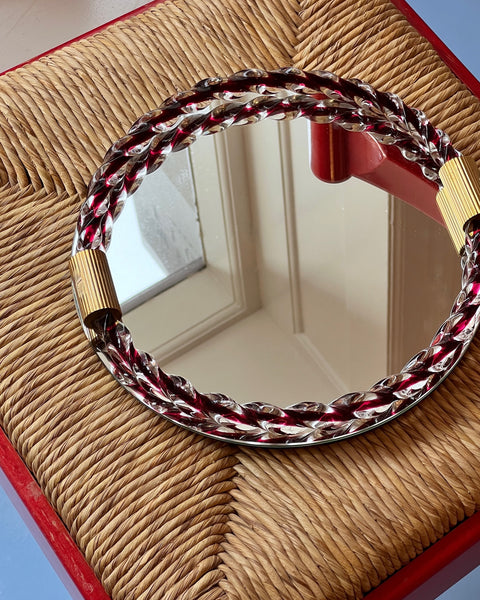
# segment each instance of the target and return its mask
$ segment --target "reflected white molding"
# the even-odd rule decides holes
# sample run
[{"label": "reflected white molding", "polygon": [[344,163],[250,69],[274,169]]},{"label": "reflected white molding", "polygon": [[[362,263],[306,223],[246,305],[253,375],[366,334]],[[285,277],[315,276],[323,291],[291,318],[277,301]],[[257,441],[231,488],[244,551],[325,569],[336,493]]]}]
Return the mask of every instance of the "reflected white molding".
[{"label": "reflected white molding", "polygon": [[285,220],[285,230],[288,261],[288,274],[291,302],[291,312],[293,333],[298,343],[333,387],[337,390],[339,395],[349,392],[348,385],[332,366],[323,354],[318,349],[309,337],[304,328],[302,305],[298,238],[296,222],[296,215],[294,177],[292,155],[292,139],[290,131],[291,123],[281,121],[278,125],[278,137],[281,166],[281,177],[283,189],[283,201]]},{"label": "reflected white molding", "polygon": [[165,362],[185,352],[234,322],[259,308],[259,297],[254,248],[251,229],[248,225],[250,221],[247,181],[241,132],[233,130],[228,137],[219,135],[199,140],[192,148],[192,159],[201,229],[207,267],[125,315],[125,321],[134,333],[136,344],[153,354],[160,362]]},{"label": "reflected white molding", "polygon": [[456,296],[461,282],[461,269],[456,251],[445,228],[413,207],[395,198],[390,198],[391,223],[389,232],[388,333],[388,373],[397,372],[413,354],[430,343],[432,337],[444,318],[450,311],[453,300]]},{"label": "reflected white molding", "polygon": [[292,142],[290,132],[290,123],[281,121],[278,125],[278,136],[280,153],[281,169],[281,177],[283,189],[283,202],[285,217],[285,225],[286,241],[288,261],[288,270],[290,289],[293,333],[296,334],[304,333],[304,329],[302,309],[297,233],[293,166],[292,157]]}]

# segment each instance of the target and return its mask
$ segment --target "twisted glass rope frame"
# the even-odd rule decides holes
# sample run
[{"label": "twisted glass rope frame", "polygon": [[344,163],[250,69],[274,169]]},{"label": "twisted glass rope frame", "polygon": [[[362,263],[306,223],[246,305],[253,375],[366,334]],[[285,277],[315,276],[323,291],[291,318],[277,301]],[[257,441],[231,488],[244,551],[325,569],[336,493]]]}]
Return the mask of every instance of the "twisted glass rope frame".
[{"label": "twisted glass rope frame", "polygon": [[[318,123],[332,123],[350,131],[367,132],[382,144],[395,145],[407,160],[417,163],[424,176],[441,186],[438,171],[445,162],[461,155],[452,146],[446,134],[434,128],[422,112],[408,107],[396,95],[377,91],[363,81],[342,79],[328,72],[304,72],[292,67],[273,71],[245,70],[226,78],[215,77],[200,81],[191,89],[169,98],[157,109],[141,117],[123,138],[114,143],[90,182],[86,200],[81,208],[72,254],[87,249],[108,250],[114,220],[118,217],[125,201],[139,186],[144,177],[159,168],[169,153],[185,149],[200,136],[219,132],[230,126],[254,123],[265,118],[288,119],[302,116]],[[136,349],[126,326],[109,315],[95,324],[94,332],[84,329],[100,358],[117,381],[150,409],[182,427],[218,440],[264,447],[292,447],[318,444],[344,439],[386,423],[418,403],[443,381],[459,361],[473,337],[479,323],[480,287],[479,258],[480,232],[467,233],[462,259],[462,287],[449,316],[435,335],[430,345],[411,359],[400,372],[381,380],[366,391],[346,394],[326,404],[310,401],[282,408],[266,403],[239,404],[223,394],[198,392],[190,382],[179,376],[164,373],[149,354]]]}]

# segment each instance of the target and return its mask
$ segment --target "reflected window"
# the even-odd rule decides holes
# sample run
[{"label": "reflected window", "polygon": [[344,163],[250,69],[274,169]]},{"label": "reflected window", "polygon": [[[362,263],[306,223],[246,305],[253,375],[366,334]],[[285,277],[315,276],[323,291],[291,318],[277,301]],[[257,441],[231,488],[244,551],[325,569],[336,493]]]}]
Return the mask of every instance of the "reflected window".
[{"label": "reflected window", "polygon": [[168,157],[163,166],[145,179],[141,186],[127,202],[121,216],[115,224],[108,256],[119,300],[125,313],[142,304],[205,266],[191,160],[188,152],[179,152]]}]

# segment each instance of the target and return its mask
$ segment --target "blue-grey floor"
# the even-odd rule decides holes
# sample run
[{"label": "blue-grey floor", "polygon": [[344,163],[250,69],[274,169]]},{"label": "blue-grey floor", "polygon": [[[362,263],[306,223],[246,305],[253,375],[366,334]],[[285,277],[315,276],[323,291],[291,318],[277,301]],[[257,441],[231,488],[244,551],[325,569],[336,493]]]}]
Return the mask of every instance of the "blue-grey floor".
[{"label": "blue-grey floor", "polygon": [[22,518],[12,503],[5,490],[8,489],[11,498],[15,494],[4,474],[0,470],[0,547],[1,551],[0,570],[0,600],[47,600],[73,600],[71,596],[59,578]]},{"label": "blue-grey floor", "polygon": [[478,600],[480,597],[480,567],[477,567],[476,569],[442,594],[438,598],[437,600]]},{"label": "blue-grey floor", "polygon": [[480,55],[479,51],[480,43],[478,32],[480,16],[480,0],[474,0],[428,0],[406,0],[409,4],[470,71],[474,74],[476,78],[480,80]]}]

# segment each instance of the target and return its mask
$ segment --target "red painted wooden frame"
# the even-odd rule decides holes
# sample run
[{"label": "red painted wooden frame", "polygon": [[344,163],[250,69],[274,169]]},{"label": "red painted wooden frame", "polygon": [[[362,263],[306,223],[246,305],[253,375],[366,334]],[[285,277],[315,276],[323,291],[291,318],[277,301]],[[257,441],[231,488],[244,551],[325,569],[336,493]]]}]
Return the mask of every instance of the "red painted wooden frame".
[{"label": "red painted wooden frame", "polygon": [[433,600],[478,566],[480,562],[480,512],[477,512],[459,525],[403,568],[366,596],[366,600]]},{"label": "red painted wooden frame", "polygon": [[[312,125],[312,170],[320,179],[331,182],[344,180],[353,175],[380,187],[409,202],[438,221],[442,221],[435,203],[435,187],[423,178],[415,165],[403,161],[395,148],[381,147],[367,136],[340,131],[324,125]],[[476,513],[369,594],[367,600],[432,600],[478,565],[480,561],[480,513]],[[0,466],[30,515],[44,536],[40,543],[48,557],[52,549],[68,575],[86,600],[109,600],[107,595],[35,481],[0,428]],[[480,83],[453,54],[404,0],[391,0],[421,34],[428,39],[442,59],[476,96],[480,98]],[[5,71],[10,71],[100,31],[112,24],[143,12],[165,0],[154,0],[148,4],[128,13],[53,49]],[[25,511],[19,506],[20,513]]]},{"label": "red painted wooden frame", "polygon": [[[423,37],[427,39],[443,61],[450,69],[470,90],[474,95],[480,98],[480,82],[453,53],[425,22],[420,17],[405,0],[390,0],[392,4],[402,12],[409,22]],[[435,10],[435,3],[432,1],[432,10]]]},{"label": "red painted wooden frame", "polygon": [[5,486],[5,491],[30,530],[34,537],[67,589],[76,597],[80,594],[87,600],[110,600],[108,596],[56,513],[51,506],[38,485],[10,442],[2,429],[0,429],[0,467],[15,492]]},{"label": "red painted wooden frame", "polygon": [[[423,177],[418,166],[405,160],[396,148],[381,145],[367,135],[347,132],[331,125],[322,125],[311,123],[311,167],[314,174],[323,181],[336,183],[354,176],[379,187],[413,205],[432,218],[443,224],[435,199],[437,187]],[[480,513],[477,512],[454,529],[373,591],[367,595],[368,600],[433,600],[480,564]],[[480,98],[480,83],[434,33],[404,0],[390,0],[403,13],[420,34],[427,38],[442,59],[476,96]]]}]

